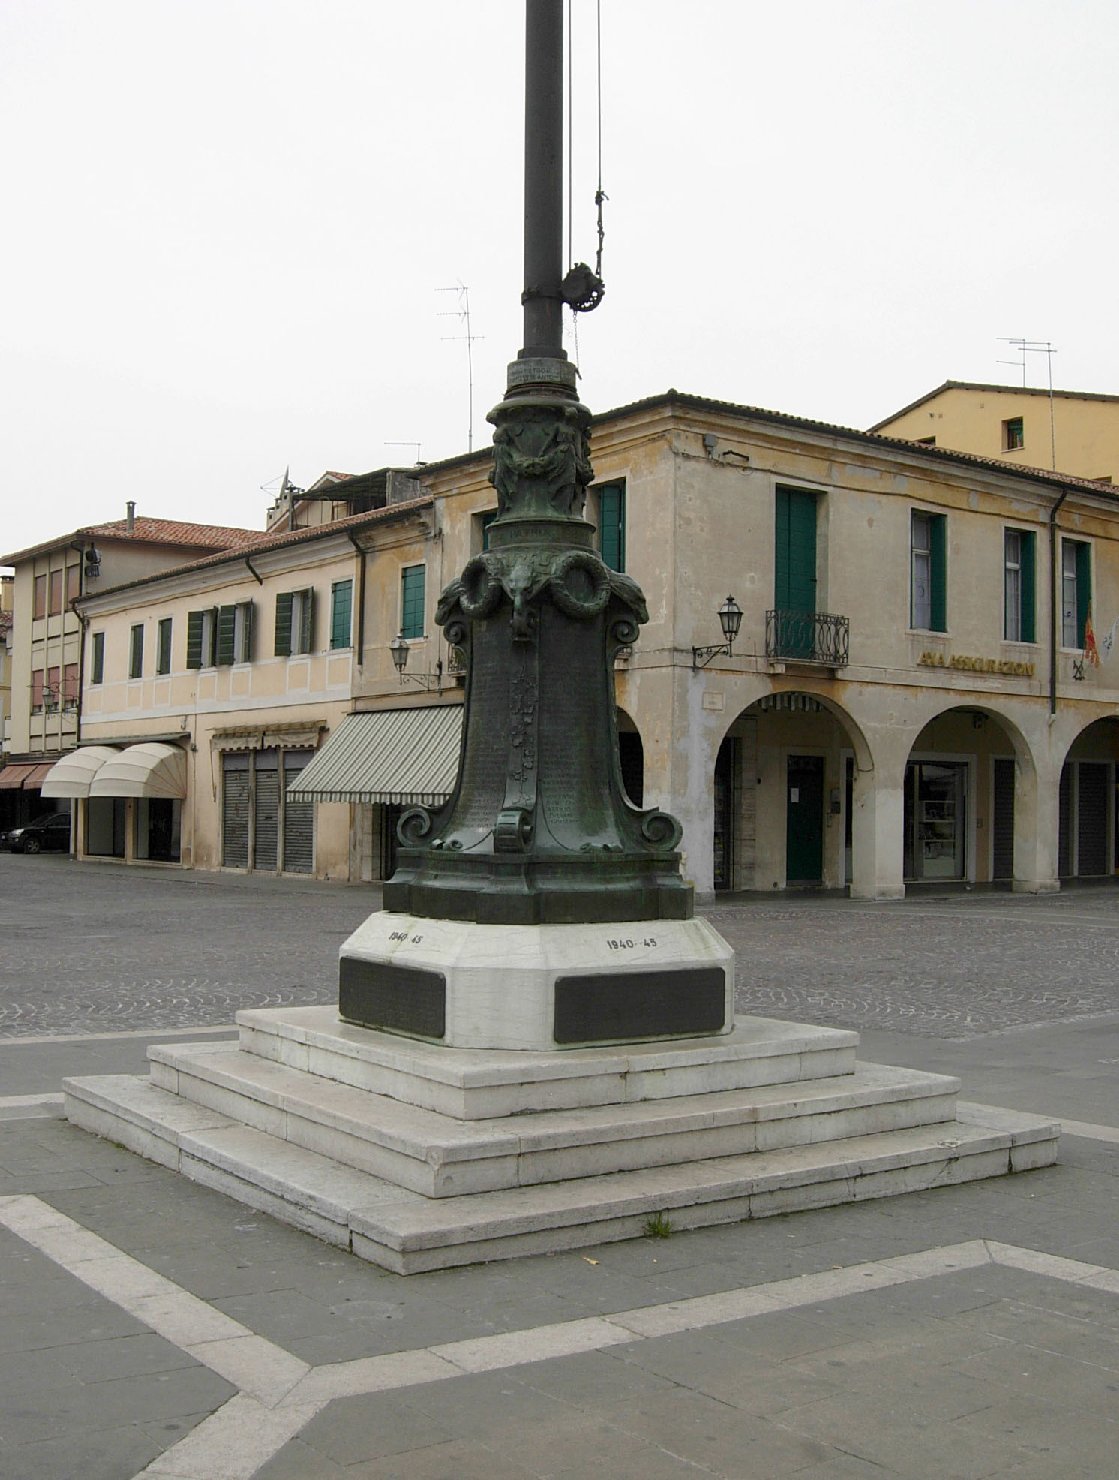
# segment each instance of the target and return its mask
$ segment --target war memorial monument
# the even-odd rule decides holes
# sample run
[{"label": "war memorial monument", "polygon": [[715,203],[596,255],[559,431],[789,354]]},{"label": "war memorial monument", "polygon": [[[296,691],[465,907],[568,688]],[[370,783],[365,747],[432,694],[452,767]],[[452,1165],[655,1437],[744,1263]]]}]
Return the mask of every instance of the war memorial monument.
[{"label": "war memorial monument", "polygon": [[524,341],[492,420],[497,508],[487,551],[473,558],[441,594],[435,619],[467,664],[458,782],[442,808],[412,807],[400,821],[400,867],[384,889],[384,903],[341,948],[339,1005],[240,1012],[238,1041],[152,1047],[150,1077],[102,1076],[67,1081],[67,1111],[73,1122],[399,1273],[636,1237],[652,1225],[682,1229],[941,1186],[1049,1164],[1056,1158],[1057,1127],[1035,1117],[957,1105],[956,1079],[858,1062],[856,1032],[734,1015],[734,955],[709,923],[694,915],[692,887],[682,878],[678,823],[660,810],[634,807],[622,788],[615,720],[614,654],[637,641],[647,611],[640,587],[602,562],[583,508],[591,479],[587,411],[561,341],[564,307],[589,308],[603,296],[596,272],[562,264],[563,0],[526,0]]}]

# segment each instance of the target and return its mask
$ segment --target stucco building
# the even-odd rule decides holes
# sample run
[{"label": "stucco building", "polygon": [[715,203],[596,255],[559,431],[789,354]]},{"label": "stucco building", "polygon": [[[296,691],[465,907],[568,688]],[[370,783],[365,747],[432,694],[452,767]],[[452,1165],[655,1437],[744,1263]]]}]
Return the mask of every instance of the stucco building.
[{"label": "stucco building", "polygon": [[949,381],[871,427],[873,432],[1006,461],[1022,467],[1054,468],[1087,480],[1119,483],[1119,396],[1043,389]]},{"label": "stucco building", "polygon": [[[1062,878],[1107,876],[1115,872],[1119,665],[1107,640],[1119,611],[1119,497],[1103,484],[672,392],[597,416],[591,429],[595,480],[587,503],[604,558],[643,586],[651,619],[615,667],[623,772],[633,800],[671,810],[683,821],[686,870],[700,891],[823,886],[870,898],[898,897],[912,884],[1001,882],[1022,890],[1053,890]],[[82,746],[156,742],[176,755],[132,758],[151,775],[111,817],[112,847],[127,857],[152,857],[151,811],[143,812],[143,785],[175,789],[179,861],[200,867],[289,868],[360,881],[392,872],[394,820],[410,801],[433,802],[453,784],[464,673],[433,621],[438,593],[484,545],[496,504],[486,451],[398,474],[364,474],[353,491],[377,507],[268,537],[246,558],[229,552],[80,601],[86,632]],[[106,851],[109,790],[94,779],[84,801],[83,852]],[[742,611],[741,631],[727,650],[717,617],[729,594]],[[1102,661],[1091,661],[1090,612]]]},{"label": "stucco building", "polygon": [[0,826],[24,822],[46,809],[40,803],[40,785],[53,762],[76,747],[81,723],[83,646],[81,622],[75,603],[85,594],[176,565],[196,554],[259,540],[260,532],[137,515],[131,502],[123,519],[86,526],[37,545],[0,558],[0,565],[14,567],[12,596],[11,709],[5,764],[0,773]]}]

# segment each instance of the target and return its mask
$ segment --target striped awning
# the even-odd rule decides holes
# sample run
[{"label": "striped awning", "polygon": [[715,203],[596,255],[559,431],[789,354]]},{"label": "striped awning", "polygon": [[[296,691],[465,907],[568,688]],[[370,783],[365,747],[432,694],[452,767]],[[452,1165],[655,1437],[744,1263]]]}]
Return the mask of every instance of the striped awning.
[{"label": "striped awning", "polygon": [[50,798],[88,798],[92,781],[104,763],[117,757],[120,753],[116,748],[102,745],[93,745],[79,748],[50,767],[42,783],[42,796]]},{"label": "striped awning", "polygon": [[287,796],[294,801],[313,801],[435,804],[445,799],[454,787],[458,766],[463,709],[459,704],[347,715],[337,730],[288,788]]},{"label": "striped awning", "polygon": [[0,790],[17,789],[22,789],[29,775],[36,769],[34,765],[28,764],[9,764],[0,769]]},{"label": "striped awning", "polygon": [[116,797],[185,798],[187,786],[187,756],[182,748],[159,743],[142,743],[129,746],[103,763],[92,780],[88,793],[90,797]]}]

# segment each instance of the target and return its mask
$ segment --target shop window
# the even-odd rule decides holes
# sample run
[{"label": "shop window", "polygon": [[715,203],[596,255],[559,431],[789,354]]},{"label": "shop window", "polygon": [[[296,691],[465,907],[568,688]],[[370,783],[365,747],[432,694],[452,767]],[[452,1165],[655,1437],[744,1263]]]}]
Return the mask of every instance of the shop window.
[{"label": "shop window", "polygon": [[134,858],[160,862],[179,862],[181,855],[181,801],[177,799],[140,797],[134,801]]},{"label": "shop window", "polygon": [[906,880],[923,881],[964,879],[966,866],[966,819],[967,767],[965,762],[909,762],[906,771],[904,802],[904,868]]},{"label": "shop window", "polygon": [[159,620],[157,630],[157,648],[156,673],[160,675],[168,675],[171,671],[172,627],[173,620],[170,616]]},{"label": "shop window", "polygon": [[96,685],[102,684],[104,677],[105,634],[102,630],[92,634],[91,668],[90,683]]},{"label": "shop window", "polygon": [[60,568],[49,572],[49,606],[48,611],[50,615],[61,614],[63,601],[63,583],[64,575],[63,570]]},{"label": "shop window", "polygon": [[125,836],[126,802],[124,798],[91,796],[86,803],[86,833],[85,852],[91,856],[125,858]]},{"label": "shop window", "polygon": [[47,613],[47,577],[45,573],[34,576],[33,593],[33,619],[44,618]]},{"label": "shop window", "polygon": [[314,650],[314,588],[303,588],[292,592],[278,593],[276,599],[274,652],[276,656],[303,655]]},{"label": "shop window", "polygon": [[401,575],[401,635],[408,639],[422,638],[424,634],[425,600],[425,568],[422,564],[403,568]]},{"label": "shop window", "polygon": [[1091,601],[1090,546],[1084,542],[1066,539],[1062,541],[1061,558],[1061,606],[1062,621],[1061,638],[1062,646],[1073,649],[1083,648],[1086,624]]},{"label": "shop window", "polygon": [[1033,531],[1005,529],[1004,537],[1004,640],[1034,643],[1036,622],[1036,537]]},{"label": "shop window", "polygon": [[1021,449],[1024,445],[1024,420],[1021,416],[1006,419],[1002,421],[1002,448],[1007,451]]},{"label": "shop window", "polygon": [[224,605],[217,609],[216,626],[217,635],[214,661],[217,666],[224,666],[251,661],[253,632],[253,602],[246,602]]},{"label": "shop window", "polygon": [[598,533],[599,551],[603,561],[609,568],[622,573],[626,565],[626,486],[623,480],[598,486]]},{"label": "shop window", "polygon": [[129,679],[138,679],[142,677],[143,669],[144,625],[140,623],[131,625],[130,635]]},{"label": "shop window", "polygon": [[186,665],[188,669],[197,669],[214,666],[216,654],[216,641],[219,609],[215,607],[188,612]]},{"label": "shop window", "polygon": [[947,630],[946,617],[946,516],[913,510],[911,517],[911,601],[910,622],[911,628],[943,632]]},{"label": "shop window", "polygon": [[330,646],[332,650],[346,649],[352,646],[352,601],[353,583],[352,578],[332,583],[331,594],[331,613]]}]

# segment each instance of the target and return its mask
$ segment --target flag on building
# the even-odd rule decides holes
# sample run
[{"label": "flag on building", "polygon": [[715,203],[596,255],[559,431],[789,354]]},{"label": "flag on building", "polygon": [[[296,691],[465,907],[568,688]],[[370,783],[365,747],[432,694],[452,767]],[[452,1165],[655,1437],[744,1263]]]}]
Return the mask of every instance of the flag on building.
[{"label": "flag on building", "polygon": [[1085,659],[1094,666],[1100,666],[1100,656],[1096,641],[1092,624],[1091,608],[1090,603],[1085,618],[1083,644]]}]

